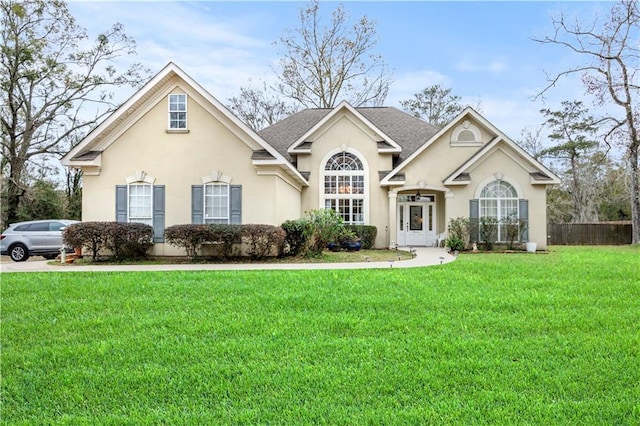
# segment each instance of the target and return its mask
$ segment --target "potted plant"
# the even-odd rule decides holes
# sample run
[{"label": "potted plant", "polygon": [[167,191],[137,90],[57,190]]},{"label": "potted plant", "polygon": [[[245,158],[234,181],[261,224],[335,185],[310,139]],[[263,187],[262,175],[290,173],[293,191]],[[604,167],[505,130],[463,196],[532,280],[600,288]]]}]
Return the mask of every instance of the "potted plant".
[{"label": "potted plant", "polygon": [[345,228],[340,234],[337,239],[337,241],[332,242],[327,245],[328,249],[335,251],[343,250],[352,251],[358,251],[362,248],[362,244],[361,239],[356,236],[354,232],[350,230]]}]

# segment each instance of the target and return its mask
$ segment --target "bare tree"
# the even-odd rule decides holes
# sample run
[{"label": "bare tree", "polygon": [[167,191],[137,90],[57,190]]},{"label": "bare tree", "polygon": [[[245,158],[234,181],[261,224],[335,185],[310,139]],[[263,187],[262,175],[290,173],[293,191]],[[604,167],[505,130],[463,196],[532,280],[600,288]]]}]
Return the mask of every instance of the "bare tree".
[{"label": "bare tree", "polygon": [[542,126],[535,127],[537,128],[526,127],[521,131],[521,135],[519,141],[518,139],[518,144],[523,148],[534,158],[539,161],[541,160],[541,153],[545,148],[542,136],[541,135],[543,131],[544,127]]},{"label": "bare tree", "polygon": [[273,94],[269,94],[269,90],[263,81],[262,88],[254,87],[241,87],[239,96],[228,99],[230,109],[253,130],[258,131],[296,112],[296,109]]},{"label": "bare tree", "polygon": [[624,0],[613,5],[606,19],[597,19],[586,24],[570,20],[563,15],[553,19],[554,34],[535,40],[540,43],[560,46],[581,56],[586,61],[572,68],[550,76],[548,84],[538,96],[542,97],[564,77],[575,74],[581,75],[586,88],[600,104],[610,103],[620,108],[620,114],[607,120],[611,124],[605,139],[609,144],[619,142],[625,149],[625,154],[631,176],[630,183],[632,222],[632,240],[634,244],[640,244],[640,169],[639,158],[640,142],[639,135],[640,105],[638,104],[639,86],[637,73],[640,68],[640,12],[637,1]]},{"label": "bare tree", "polygon": [[300,10],[300,26],[294,30],[288,29],[280,39],[280,45],[283,50],[278,69],[274,70],[279,78],[277,89],[286,97],[295,100],[305,107],[332,108],[344,99],[356,106],[372,105],[377,106],[382,105],[387,95],[391,79],[391,73],[380,55],[372,53],[378,41],[375,22],[364,16],[349,28],[348,15],[342,4],[333,11],[329,25],[323,25],[319,2],[315,0]]},{"label": "bare tree", "polygon": [[461,97],[451,93],[452,89],[443,87],[437,84],[425,88],[420,92],[414,94],[412,99],[400,101],[403,110],[425,120],[429,123],[437,127],[443,127],[448,123],[459,113],[464,109],[461,103]]},{"label": "bare tree", "polygon": [[116,24],[100,35],[92,44],[85,30],[77,25],[63,0],[0,0],[1,24],[0,91],[2,138],[2,159],[1,163],[6,211],[5,221],[15,221],[21,197],[25,194],[26,165],[43,156],[57,157],[70,148],[69,141],[78,140],[78,135],[84,133],[114,108],[111,90],[122,85],[139,85],[148,73],[138,64],[133,64],[120,73],[113,64],[117,58],[135,54],[135,42],[124,34],[122,25]]}]

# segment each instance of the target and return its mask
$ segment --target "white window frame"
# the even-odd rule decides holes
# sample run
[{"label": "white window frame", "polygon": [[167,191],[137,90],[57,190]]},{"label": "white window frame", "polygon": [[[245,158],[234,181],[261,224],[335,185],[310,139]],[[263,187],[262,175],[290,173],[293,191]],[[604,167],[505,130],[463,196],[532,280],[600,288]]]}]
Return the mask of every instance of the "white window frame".
[{"label": "white window frame", "polygon": [[[506,231],[502,222],[506,218],[514,214],[517,219],[519,216],[519,199],[517,187],[506,181],[501,179],[496,179],[486,183],[482,188],[478,197],[479,207],[478,218],[489,217],[493,217],[497,219],[498,223],[496,239],[497,243],[506,241]],[[496,183],[500,185],[504,184],[509,186],[515,195],[511,197],[497,196],[482,196],[489,185],[495,185]],[[491,212],[486,212],[491,208]],[[512,203],[512,206],[507,205]]]},{"label": "white window frame", "polygon": [[[168,94],[168,130],[187,130],[188,120],[187,122],[188,116],[187,110],[188,98],[186,94]],[[184,114],[184,119],[180,118],[173,119],[171,114]],[[185,109],[172,109],[173,105],[183,104]],[[177,98],[181,97],[185,100],[182,103],[180,100],[172,101],[173,97]],[[179,125],[183,123],[183,127]]]},{"label": "white window frame", "polygon": [[[229,224],[231,215],[230,214],[230,186],[228,183],[220,182],[211,182],[203,184],[203,213],[204,223],[209,224]],[[213,203],[216,198],[222,199],[223,197],[227,199],[224,205],[226,208],[226,216],[221,215],[217,216],[214,214],[209,215],[209,210],[213,213],[215,213],[215,205]],[[207,194],[207,188],[226,188],[226,194],[218,195],[220,194]],[[208,200],[213,204],[210,209],[207,209],[207,203]]]},{"label": "white window frame", "polygon": [[[127,184],[127,221],[134,223],[141,223],[153,226],[153,184],[138,181],[140,182],[135,182]],[[145,211],[141,214],[137,203],[132,203],[132,197],[139,197],[143,199],[148,198],[148,212]],[[148,194],[132,194],[132,187],[148,188],[149,192]],[[134,207],[138,209],[137,214],[132,215],[132,210]],[[146,205],[141,207],[146,210]]]},{"label": "white window frame", "polygon": [[[363,156],[354,150],[338,150],[328,154],[321,163],[319,189],[321,208],[335,210],[343,219],[345,224],[366,224],[368,220],[368,168]],[[358,161],[361,168],[348,170],[326,170],[335,157],[340,155],[347,155],[352,156]],[[355,215],[360,215],[359,220],[353,220]],[[327,192],[327,188],[335,190]],[[354,188],[359,192],[353,192]]]}]

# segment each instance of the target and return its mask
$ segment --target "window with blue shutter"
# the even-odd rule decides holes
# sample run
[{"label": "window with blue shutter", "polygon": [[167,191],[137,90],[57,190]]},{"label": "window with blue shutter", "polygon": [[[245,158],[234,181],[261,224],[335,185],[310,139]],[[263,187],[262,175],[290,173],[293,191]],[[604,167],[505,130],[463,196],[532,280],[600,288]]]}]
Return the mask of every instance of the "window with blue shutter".
[{"label": "window with blue shutter", "polygon": [[[139,184],[135,183],[130,185],[116,185],[116,205],[115,210],[116,222],[137,222],[149,224],[154,228],[154,233],[153,242],[164,242],[165,214],[165,185],[159,185]],[[148,208],[146,204],[148,202],[147,187],[152,191],[150,210],[149,214],[144,213]]]},{"label": "window with blue shutter", "polygon": [[214,223],[235,224],[242,224],[242,185],[213,184],[197,185],[193,185],[191,189],[191,219],[194,224]]}]

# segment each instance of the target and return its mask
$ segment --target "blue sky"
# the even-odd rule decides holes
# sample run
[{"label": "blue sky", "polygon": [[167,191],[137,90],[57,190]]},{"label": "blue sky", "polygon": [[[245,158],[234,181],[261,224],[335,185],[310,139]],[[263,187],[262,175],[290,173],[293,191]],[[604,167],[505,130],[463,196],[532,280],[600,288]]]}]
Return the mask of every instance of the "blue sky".
[{"label": "blue sky", "polygon": [[[576,64],[577,58],[557,47],[538,44],[530,39],[552,33],[551,17],[562,13],[589,20],[608,11],[611,2],[529,2],[417,1],[401,2],[379,1],[348,1],[343,3],[353,21],[364,15],[376,20],[379,39],[377,50],[395,73],[386,105],[398,107],[400,101],[432,84],[441,84],[463,98],[463,103],[477,106],[485,117],[512,138],[518,141],[523,128],[538,126],[542,121],[539,108],[557,108],[562,100],[581,99],[591,104],[578,78],[566,79],[550,92],[545,104],[530,100],[546,83],[545,72],[557,72]],[[71,1],[68,9],[93,37],[116,21],[124,24],[126,33],[136,40],[138,47],[137,60],[155,73],[172,60],[223,103],[230,97],[238,94],[240,87],[265,80],[269,83],[275,79],[271,67],[278,62],[278,50],[274,44],[287,28],[296,28],[298,21],[298,13],[304,2],[141,1],[137,2]],[[339,2],[321,2],[321,10],[328,16]],[[122,94],[122,101],[132,94],[132,90]]]}]

